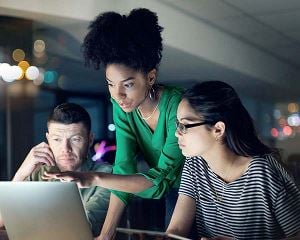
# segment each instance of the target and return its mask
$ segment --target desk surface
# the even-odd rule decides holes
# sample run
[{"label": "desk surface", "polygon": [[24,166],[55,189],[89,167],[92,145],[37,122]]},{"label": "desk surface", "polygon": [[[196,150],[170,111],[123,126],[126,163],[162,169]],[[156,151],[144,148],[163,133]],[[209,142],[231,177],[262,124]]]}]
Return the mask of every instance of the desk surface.
[{"label": "desk surface", "polygon": [[9,240],[7,234],[5,230],[0,230],[0,240]]}]

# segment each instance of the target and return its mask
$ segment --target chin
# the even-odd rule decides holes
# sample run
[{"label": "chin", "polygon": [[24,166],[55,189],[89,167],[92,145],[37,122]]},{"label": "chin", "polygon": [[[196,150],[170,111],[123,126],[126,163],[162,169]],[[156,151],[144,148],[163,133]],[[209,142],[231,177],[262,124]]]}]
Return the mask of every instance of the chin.
[{"label": "chin", "polygon": [[75,171],[76,169],[76,167],[74,166],[59,166],[59,168],[61,172],[70,171]]},{"label": "chin", "polygon": [[182,150],[182,154],[186,157],[190,157],[189,158],[197,156],[199,156],[195,153],[189,152]]}]

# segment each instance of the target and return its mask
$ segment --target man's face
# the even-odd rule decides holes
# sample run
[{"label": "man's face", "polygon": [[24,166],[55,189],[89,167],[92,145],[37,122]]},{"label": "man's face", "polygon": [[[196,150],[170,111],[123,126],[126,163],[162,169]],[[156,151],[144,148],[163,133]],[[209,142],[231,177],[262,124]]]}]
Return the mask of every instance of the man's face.
[{"label": "man's face", "polygon": [[65,124],[54,122],[49,122],[48,125],[48,131],[46,135],[49,145],[52,151],[58,168],[62,171],[74,171],[78,170],[87,156],[89,146],[92,142],[92,136],[84,126],[82,123]]}]

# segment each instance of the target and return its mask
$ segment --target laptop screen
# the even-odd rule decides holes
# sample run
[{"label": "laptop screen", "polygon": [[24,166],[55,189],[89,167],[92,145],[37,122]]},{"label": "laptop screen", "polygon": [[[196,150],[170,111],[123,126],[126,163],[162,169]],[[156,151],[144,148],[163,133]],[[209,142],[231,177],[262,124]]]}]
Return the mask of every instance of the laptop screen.
[{"label": "laptop screen", "polygon": [[0,182],[0,210],[9,238],[16,240],[42,240],[50,239],[63,240],[67,239],[78,240],[86,240],[93,239],[89,223],[87,219],[78,188],[75,183],[67,182]]}]

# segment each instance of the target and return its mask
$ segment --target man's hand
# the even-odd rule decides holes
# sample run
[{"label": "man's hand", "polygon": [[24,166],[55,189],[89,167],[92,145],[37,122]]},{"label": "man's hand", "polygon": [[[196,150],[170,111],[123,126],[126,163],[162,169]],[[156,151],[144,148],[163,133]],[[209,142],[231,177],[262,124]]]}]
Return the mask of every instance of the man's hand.
[{"label": "man's hand", "polygon": [[34,172],[34,170],[43,165],[51,166],[55,166],[55,162],[53,154],[48,144],[44,142],[42,142],[31,149],[31,150],[26,157],[20,168],[18,170],[13,179],[13,181],[22,181],[25,179]]},{"label": "man's hand", "polygon": [[96,180],[101,173],[97,172],[98,173],[90,172],[77,172],[68,171],[64,172],[58,173],[45,172],[43,176],[41,177],[45,180],[54,179],[58,179],[62,181],[70,182],[74,182],[77,183],[78,187],[81,188],[87,188],[92,186],[97,185],[95,180]]}]

